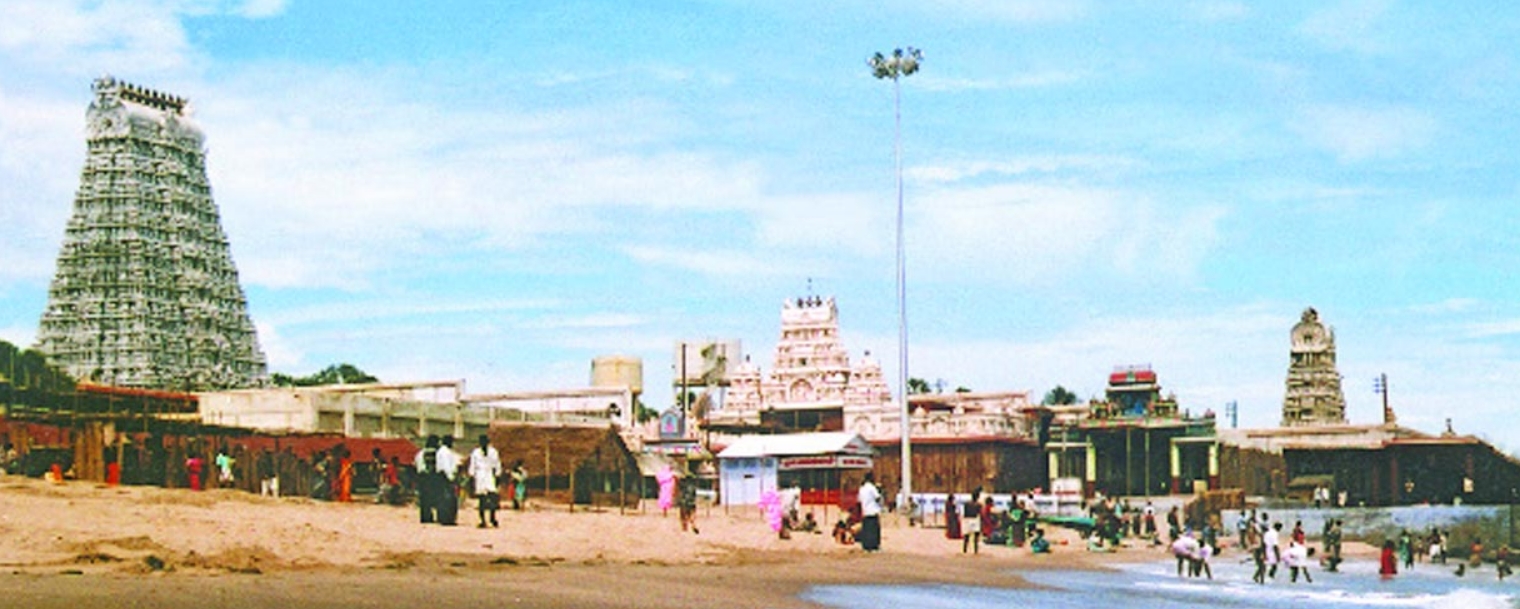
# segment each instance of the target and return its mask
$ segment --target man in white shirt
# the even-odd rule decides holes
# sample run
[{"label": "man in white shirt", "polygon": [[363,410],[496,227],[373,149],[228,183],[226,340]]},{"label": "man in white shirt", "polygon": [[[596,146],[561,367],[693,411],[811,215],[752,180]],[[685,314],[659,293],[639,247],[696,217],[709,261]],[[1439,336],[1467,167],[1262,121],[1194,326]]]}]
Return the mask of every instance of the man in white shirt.
[{"label": "man in white shirt", "polygon": [[445,526],[453,526],[457,524],[458,501],[459,488],[455,481],[461,462],[461,456],[453,450],[453,436],[442,436],[442,445],[438,450],[436,459],[438,471],[444,479],[443,488],[438,505],[438,523]]},{"label": "man in white shirt", "polygon": [[495,447],[490,445],[488,436],[483,434],[479,436],[479,446],[473,449],[469,457],[468,471],[473,481],[473,487],[478,503],[479,528],[486,528],[488,511],[490,516],[489,521],[491,527],[499,527],[496,514],[499,507],[499,499],[498,480],[502,467],[499,453]]},{"label": "man in white shirt", "polygon": [[1274,522],[1271,527],[1267,529],[1263,535],[1263,543],[1266,561],[1269,566],[1268,576],[1274,579],[1276,574],[1278,565],[1281,561],[1281,550],[1279,544],[1280,531],[1282,527],[1282,522]]},{"label": "man in white shirt", "polygon": [[858,493],[858,500],[861,510],[862,519],[860,531],[856,538],[861,544],[863,549],[868,552],[874,552],[879,550],[880,542],[880,528],[879,517],[881,510],[881,493],[874,483],[874,476],[872,472],[867,472]]}]

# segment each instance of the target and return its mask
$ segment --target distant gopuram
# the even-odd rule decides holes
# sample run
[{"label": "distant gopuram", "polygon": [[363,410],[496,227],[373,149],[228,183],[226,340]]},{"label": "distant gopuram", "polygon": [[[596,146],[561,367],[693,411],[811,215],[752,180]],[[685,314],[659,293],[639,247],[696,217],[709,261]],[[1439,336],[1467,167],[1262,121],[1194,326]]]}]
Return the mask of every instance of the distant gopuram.
[{"label": "distant gopuram", "polygon": [[193,391],[258,386],[266,381],[266,365],[208,185],[202,132],[190,121],[186,99],[126,83],[105,75],[93,83],[94,99],[87,111],[87,155],[39,330],[37,347],[53,363],[82,381],[118,386]]},{"label": "distant gopuram", "polygon": [[1291,359],[1286,381],[1286,392],[1283,405],[1282,427],[1292,427],[1347,424],[1340,374],[1337,369],[1334,331],[1321,323],[1317,311],[1311,307],[1302,312],[1301,321],[1294,326],[1291,333]]}]

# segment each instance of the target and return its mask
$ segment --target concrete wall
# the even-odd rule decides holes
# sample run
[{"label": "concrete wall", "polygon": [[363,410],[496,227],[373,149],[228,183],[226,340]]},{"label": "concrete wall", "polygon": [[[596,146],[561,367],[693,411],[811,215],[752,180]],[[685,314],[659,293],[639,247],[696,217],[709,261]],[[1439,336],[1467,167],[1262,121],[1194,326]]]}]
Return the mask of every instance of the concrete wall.
[{"label": "concrete wall", "polygon": [[[1345,538],[1379,545],[1385,539],[1396,539],[1401,530],[1407,529],[1413,534],[1428,534],[1432,526],[1448,532],[1454,554],[1465,554],[1465,548],[1477,537],[1489,551],[1504,543],[1520,548],[1520,531],[1516,531],[1518,506],[1500,505],[1467,506],[1435,505],[1388,507],[1315,509],[1287,507],[1279,508],[1268,507],[1258,508],[1258,513],[1266,511],[1274,522],[1284,522],[1284,533],[1292,529],[1294,521],[1301,521],[1310,539],[1317,539],[1327,519],[1342,519]],[[1238,512],[1226,510],[1222,518],[1225,528],[1233,535]]]}]

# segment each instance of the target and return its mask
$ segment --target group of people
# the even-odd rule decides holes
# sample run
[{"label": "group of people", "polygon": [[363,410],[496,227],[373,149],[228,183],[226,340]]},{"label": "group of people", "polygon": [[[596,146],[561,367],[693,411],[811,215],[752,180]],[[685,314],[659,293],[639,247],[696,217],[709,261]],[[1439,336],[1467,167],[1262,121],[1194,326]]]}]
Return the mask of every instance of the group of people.
[{"label": "group of people", "polygon": [[[1306,533],[1301,521],[1297,521],[1290,532],[1285,546],[1282,537],[1283,522],[1272,522],[1268,513],[1250,514],[1242,510],[1237,526],[1243,547],[1248,548],[1251,560],[1255,566],[1251,581],[1264,585],[1267,579],[1275,579],[1281,566],[1287,567],[1290,575],[1290,582],[1297,582],[1301,574],[1306,583],[1313,583],[1310,568],[1315,549],[1308,545]],[[1333,556],[1327,564],[1334,566],[1339,564],[1339,543],[1337,540],[1333,552]],[[1327,530],[1340,525],[1327,523]],[[1338,527],[1334,538],[1339,539]],[[1328,531],[1324,537],[1330,538]]]},{"label": "group of people", "polygon": [[[1399,535],[1384,541],[1381,552],[1379,573],[1386,579],[1397,575],[1401,564],[1405,571],[1412,569],[1417,561],[1422,560],[1428,555],[1431,564],[1446,564],[1451,548],[1448,532],[1433,527],[1427,535],[1413,534],[1406,529],[1400,531]],[[1479,569],[1483,564],[1486,551],[1481,538],[1474,538],[1467,549],[1467,561],[1458,564],[1454,573],[1459,577],[1465,576],[1470,570]],[[1494,553],[1495,568],[1498,579],[1502,580],[1512,574],[1511,562],[1511,550],[1507,544],[1501,544]]]},{"label": "group of people", "polygon": [[962,553],[979,553],[981,544],[1005,545],[1017,547],[1028,545],[1038,553],[1042,552],[1035,547],[1035,539],[1043,541],[1043,552],[1049,550],[1048,543],[1036,526],[1036,512],[1032,501],[1015,495],[1006,509],[999,507],[990,494],[984,495],[981,487],[973,490],[968,501],[960,505],[953,494],[946,496],[945,504],[946,524],[946,538],[962,540]]},{"label": "group of people", "polygon": [[513,509],[520,510],[525,502],[527,473],[519,459],[510,470],[504,471],[498,450],[491,444],[487,435],[479,436],[479,444],[466,457],[453,450],[453,437],[430,435],[415,458],[418,502],[422,524],[435,523],[446,526],[456,525],[461,490],[467,489],[477,498],[478,528],[499,527],[497,513],[501,506],[500,489],[504,473]]}]

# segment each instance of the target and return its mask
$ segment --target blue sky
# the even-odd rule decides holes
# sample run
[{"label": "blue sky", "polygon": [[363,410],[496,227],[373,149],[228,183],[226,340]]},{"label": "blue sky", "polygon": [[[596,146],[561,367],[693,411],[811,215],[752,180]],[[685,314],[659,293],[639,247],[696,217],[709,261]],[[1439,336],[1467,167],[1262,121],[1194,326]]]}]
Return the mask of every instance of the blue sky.
[{"label": "blue sky", "polygon": [[1517,162],[1520,10],[1507,3],[1317,2],[770,1],[481,3],[216,1],[77,2],[5,0],[0,28],[0,338],[31,344],[78,179],[90,80],[103,73],[191,98],[207,140],[210,179],[272,371],[302,374],[345,360],[391,381],[465,377],[472,392],[585,386],[595,355],[642,355],[650,404],[668,404],[673,344],[679,339],[738,338],[760,366],[769,369],[781,302],[813,290],[839,298],[843,337],[855,358],[869,349],[895,377],[893,88],[871,77],[865,58],[904,45],[925,49],[923,71],[902,81],[911,374],[980,390],[1030,390],[1037,398],[1058,383],[1089,397],[1115,365],[1150,364],[1189,410],[1239,402],[1241,426],[1275,425],[1280,416],[1290,328],[1309,305],[1336,329],[1351,420],[1381,420],[1371,378],[1387,372],[1400,421],[1424,429],[1480,433],[1511,452],[1520,448],[1520,292],[1507,271],[1520,267]]}]

